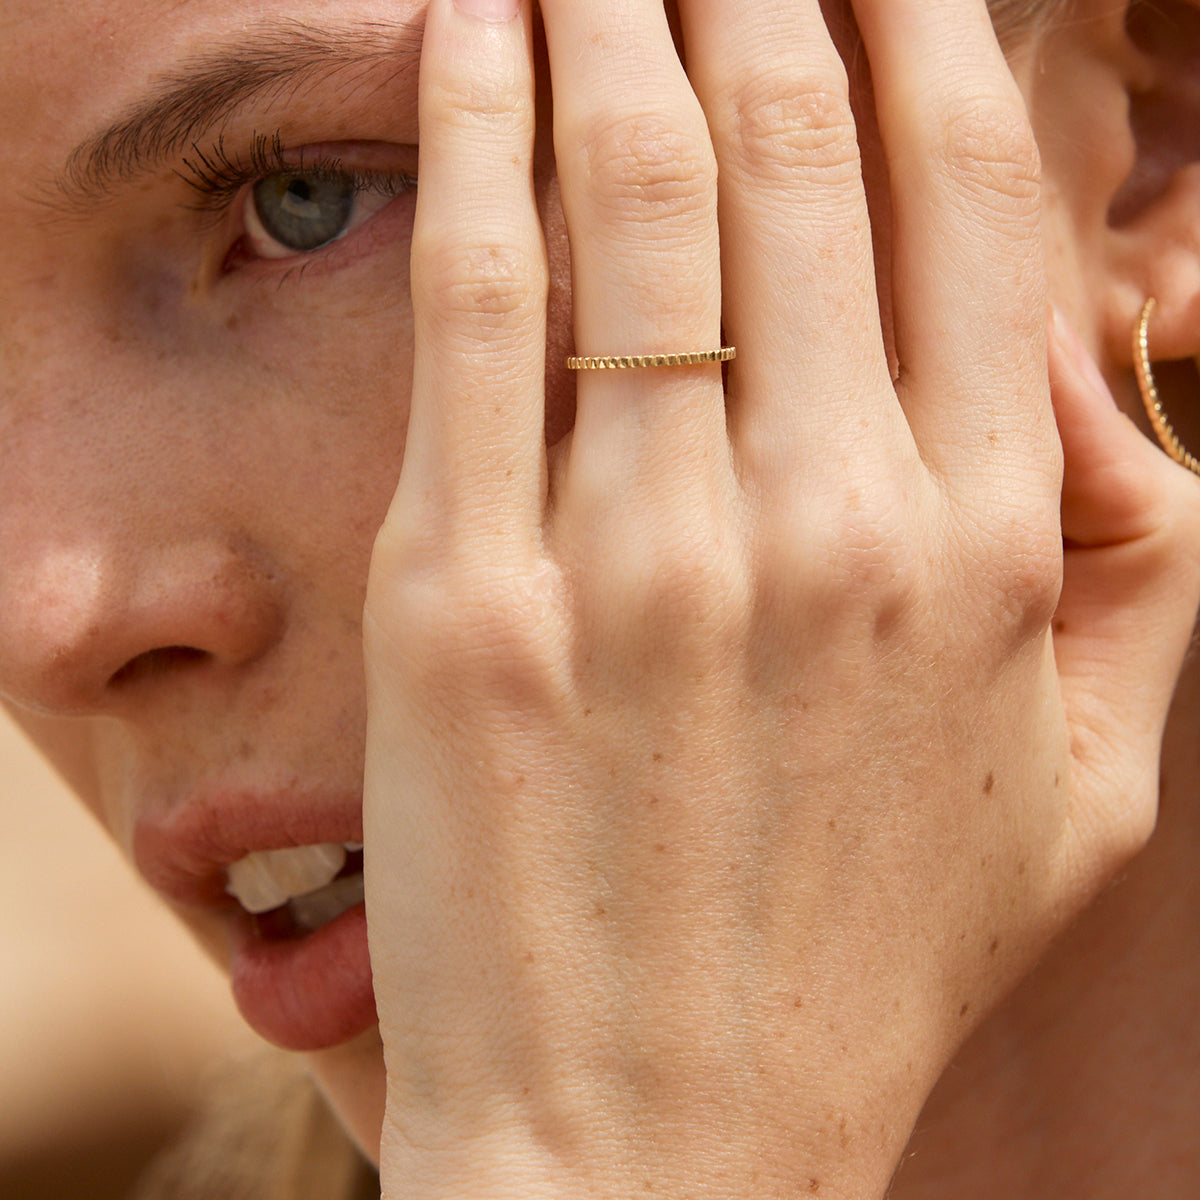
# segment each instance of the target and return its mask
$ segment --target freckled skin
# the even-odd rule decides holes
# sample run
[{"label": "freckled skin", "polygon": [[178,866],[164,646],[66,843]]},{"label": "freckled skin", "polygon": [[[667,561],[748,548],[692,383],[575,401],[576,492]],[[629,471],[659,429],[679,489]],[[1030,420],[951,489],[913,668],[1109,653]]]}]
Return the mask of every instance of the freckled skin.
[{"label": "freckled skin", "polygon": [[[76,4],[17,1],[0,14],[7,69],[0,97],[0,121],[22,133],[0,144],[0,170],[31,185],[0,194],[0,217],[9,233],[0,246],[0,430],[7,450],[0,471],[0,697],[126,851],[138,809],[172,805],[196,790],[231,785],[265,791],[294,785],[356,794],[361,785],[364,717],[361,616],[370,553],[399,474],[407,416],[412,334],[408,273],[411,198],[400,197],[359,231],[360,255],[349,235],[331,266],[219,272],[233,235],[231,219],[197,221],[177,162],[66,218],[46,206],[70,151],[125,114],[145,86],[246,25],[246,5],[235,0],[158,4],[147,0],[89,0]],[[386,71],[347,94],[337,85],[307,88],[304,104],[258,105],[222,132],[229,148],[277,125],[294,145],[347,137],[397,149],[408,171],[416,159],[415,93]],[[574,379],[562,364],[570,349],[569,260],[548,130],[540,135],[536,190],[550,254],[551,316],[547,352],[547,440],[558,441],[572,424]],[[384,1100],[379,1036],[372,1031],[348,1045],[312,1056],[318,1079],[361,1144],[373,1154]],[[397,7],[372,2],[336,7],[335,23],[372,22],[402,31],[423,19],[422,0]],[[329,22],[331,6],[318,3],[254,5],[253,21]],[[219,962],[226,956],[224,930],[204,913],[184,918]]]},{"label": "freckled skin", "polygon": [[[169,805],[194,787],[231,781],[268,790],[301,779],[311,786],[355,789],[361,777],[363,711],[360,620],[367,564],[403,455],[411,340],[405,238],[343,270],[214,282],[213,267],[229,249],[218,230],[199,234],[181,214],[180,182],[169,170],[73,223],[57,220],[40,201],[72,147],[120,114],[145,79],[213,42],[213,32],[244,24],[247,6],[234,0],[8,0],[0,14],[5,63],[0,112],[0,174],[23,184],[0,193],[0,519],[0,695],[125,849],[137,806]],[[571,425],[571,382],[560,364],[569,346],[568,261],[545,140],[537,186],[551,251],[551,342],[548,352],[548,440],[557,441]],[[313,1059],[318,1076],[364,1147],[376,1143],[384,1080],[378,1039],[372,1033]],[[1195,912],[1196,806],[1175,805],[1163,815],[1169,828],[1132,884],[1147,907]],[[1075,935],[1084,952],[1118,934],[1136,967],[1120,977],[1134,982],[1194,968],[1193,940],[1147,944],[1118,901]],[[384,89],[352,127],[326,128],[321,97],[295,119],[289,138],[365,136],[405,144],[415,139],[413,104]],[[1191,723],[1178,718],[1168,741],[1168,774],[1182,794],[1197,768]],[[1046,140],[1052,154],[1073,156],[1107,138],[1092,105],[1078,102],[1080,136]],[[253,6],[254,19],[322,20],[335,5],[269,1]],[[1102,1022],[1079,1025],[1080,1063],[1110,1063],[1116,1052]],[[336,5],[337,20],[409,21],[421,5]],[[1103,340],[1087,314],[1088,282],[1064,277],[1063,288],[1093,345]],[[193,931],[221,958],[224,938],[214,921],[190,916]],[[1055,967],[1071,986],[1085,977],[1067,951]],[[1074,222],[1106,189],[1096,185],[1070,214]],[[209,659],[166,653],[173,647],[201,647]],[[1154,927],[1187,932],[1181,918]],[[1183,691],[1194,708],[1193,677]]]},{"label": "freckled skin", "polygon": [[[265,790],[291,786],[359,791],[363,729],[361,610],[373,536],[391,498],[403,451],[410,361],[406,218],[399,211],[377,253],[326,274],[312,292],[281,282],[284,272],[212,277],[210,263],[225,253],[229,224],[200,227],[185,209],[190,195],[171,170],[66,220],[42,204],[72,148],[120,116],[146,82],[245,23],[246,6],[222,0],[183,4],[120,0],[41,4],[19,0],[0,15],[6,62],[0,121],[21,133],[0,144],[0,171],[31,186],[4,189],[0,217],[8,232],[0,248],[0,429],[6,448],[0,471],[0,545],[7,570],[0,591],[0,694],[125,849],[138,808],[170,805],[199,789],[231,785]],[[318,1072],[364,1146],[378,1139],[383,1073],[377,1034],[313,1058]],[[385,85],[346,129],[336,89],[317,90],[289,133],[302,139],[359,133],[401,145],[416,141],[413,97],[389,95]],[[411,21],[419,5],[338,7],[337,20]],[[328,4],[254,6],[254,19],[326,20]],[[188,924],[220,960],[225,936],[214,920],[189,913]],[[278,111],[247,117],[246,129],[282,119]]]}]

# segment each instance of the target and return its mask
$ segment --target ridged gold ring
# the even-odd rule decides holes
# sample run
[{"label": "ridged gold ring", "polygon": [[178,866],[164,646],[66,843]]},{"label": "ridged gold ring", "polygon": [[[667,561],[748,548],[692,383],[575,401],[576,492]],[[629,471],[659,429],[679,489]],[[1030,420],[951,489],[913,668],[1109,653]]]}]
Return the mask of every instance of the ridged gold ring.
[{"label": "ridged gold ring", "polygon": [[598,370],[688,366],[726,362],[736,358],[736,348],[731,346],[714,350],[680,353],[620,356],[571,356],[566,359],[567,368],[573,370]]}]

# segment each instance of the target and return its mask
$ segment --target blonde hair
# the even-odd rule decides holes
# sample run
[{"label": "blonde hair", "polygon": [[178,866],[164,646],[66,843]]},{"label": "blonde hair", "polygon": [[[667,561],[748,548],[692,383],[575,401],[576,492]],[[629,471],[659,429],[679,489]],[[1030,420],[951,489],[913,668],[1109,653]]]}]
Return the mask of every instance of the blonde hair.
[{"label": "blonde hair", "polygon": [[379,1179],[344,1132],[309,1077],[302,1058],[279,1051],[268,1051],[228,1065],[204,1092],[201,1106],[178,1140],[151,1163],[128,1200],[380,1200]]},{"label": "blonde hair", "polygon": [[1065,5],[1065,0],[988,0],[988,8],[998,38],[1005,47],[1035,31]]}]

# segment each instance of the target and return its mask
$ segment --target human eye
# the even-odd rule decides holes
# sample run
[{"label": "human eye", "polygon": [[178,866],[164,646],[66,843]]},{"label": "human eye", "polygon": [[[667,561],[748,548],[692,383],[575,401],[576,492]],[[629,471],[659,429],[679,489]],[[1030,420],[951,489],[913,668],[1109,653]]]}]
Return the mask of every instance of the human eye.
[{"label": "human eye", "polygon": [[243,202],[245,206],[243,216],[247,249],[256,257],[267,259],[284,258],[313,251],[345,236],[389,203],[396,193],[370,179],[366,187],[357,173],[311,169],[302,171],[279,171],[263,177],[253,184]]},{"label": "human eye", "polygon": [[416,191],[416,175],[396,161],[380,162],[390,156],[377,147],[357,148],[358,157],[373,161],[364,167],[322,148],[285,152],[277,136],[270,139],[256,136],[253,151],[244,162],[229,154],[222,143],[202,153],[198,148],[185,160],[186,180],[198,196],[194,209],[222,221],[228,214],[236,233],[224,266],[229,270],[250,260],[282,260],[308,255],[348,236],[391,203],[399,195]]}]

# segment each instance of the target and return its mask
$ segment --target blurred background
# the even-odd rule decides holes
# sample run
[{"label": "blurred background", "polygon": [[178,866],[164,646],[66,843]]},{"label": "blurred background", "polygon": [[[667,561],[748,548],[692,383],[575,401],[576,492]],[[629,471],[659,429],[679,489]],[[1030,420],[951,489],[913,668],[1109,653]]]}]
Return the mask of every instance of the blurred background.
[{"label": "blurred background", "polygon": [[194,1108],[209,1075],[232,1056],[248,1054],[258,1044],[236,1015],[225,983],[175,920],[158,905],[98,829],[0,711],[0,1199],[11,1200],[113,1200],[126,1194],[146,1161],[177,1132]]}]

